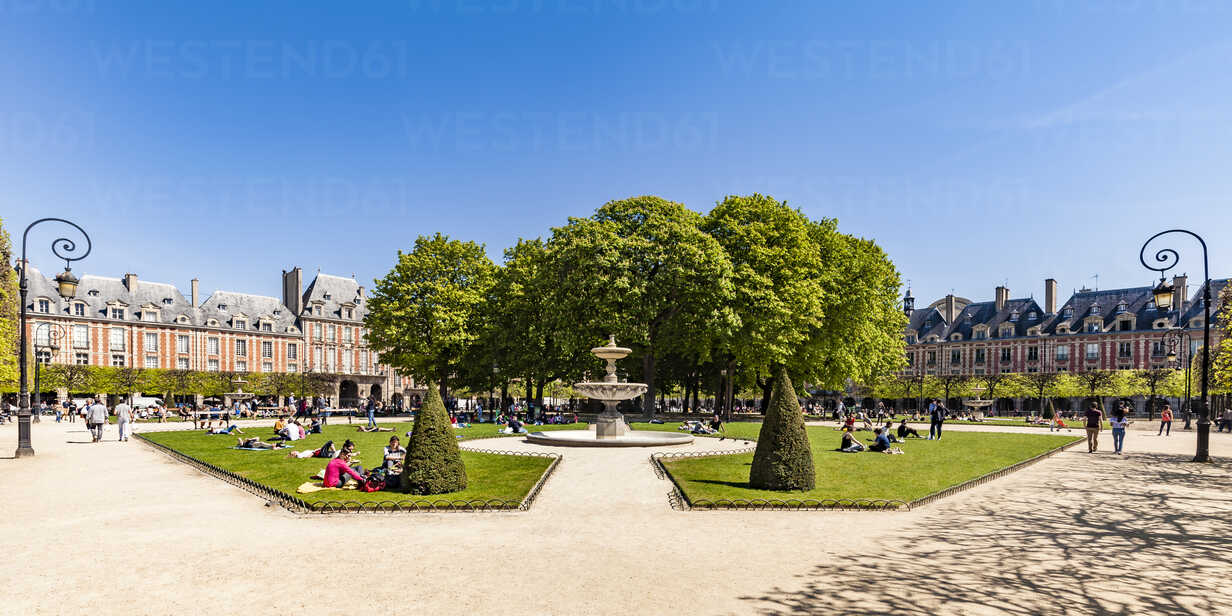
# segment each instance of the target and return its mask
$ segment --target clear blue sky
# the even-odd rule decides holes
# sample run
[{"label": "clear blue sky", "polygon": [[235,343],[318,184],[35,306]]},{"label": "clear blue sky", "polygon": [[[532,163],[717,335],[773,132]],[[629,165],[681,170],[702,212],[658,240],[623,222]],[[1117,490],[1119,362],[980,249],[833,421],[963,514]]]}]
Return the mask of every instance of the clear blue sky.
[{"label": "clear blue sky", "polygon": [[[765,192],[884,245],[923,303],[948,292],[988,300],[995,285],[1008,282],[1014,296],[1042,295],[1042,278],[1057,277],[1063,291],[1098,281],[1101,287],[1146,284],[1151,276],[1136,262],[1141,241],[1166,226],[1192,227],[1208,236],[1216,275],[1231,275],[1230,254],[1232,4],[1216,1],[1027,0],[1016,2],[739,2],[723,0],[406,0],[388,3],[0,0],[0,215],[11,230],[43,214],[70,217],[89,229],[97,246],[76,271],[118,276],[126,272],[186,288],[195,275],[204,287],[278,295],[280,270],[293,265],[372,281],[419,235],[437,231],[486,244],[494,259],[518,237],[537,236],[612,199],[650,193],[705,211],[726,194]],[[33,250],[34,263],[53,269],[45,232]],[[1201,267],[1191,250],[1185,269],[1196,278]]]}]

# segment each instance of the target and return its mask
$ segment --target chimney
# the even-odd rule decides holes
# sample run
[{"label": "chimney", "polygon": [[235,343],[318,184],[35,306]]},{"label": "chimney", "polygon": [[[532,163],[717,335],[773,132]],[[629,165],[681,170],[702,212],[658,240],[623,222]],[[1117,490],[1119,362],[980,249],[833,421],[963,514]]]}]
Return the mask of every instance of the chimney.
[{"label": "chimney", "polygon": [[1188,300],[1187,283],[1187,274],[1183,274],[1178,276],[1174,276],[1172,282],[1174,287],[1173,296],[1173,309],[1182,313],[1185,309]]},{"label": "chimney", "polygon": [[196,278],[192,278],[190,288],[191,288],[190,295],[191,303],[194,307],[198,307],[199,285],[199,280]]},{"label": "chimney", "polygon": [[947,323],[953,323],[957,315],[957,311],[955,297],[953,294],[948,294],[945,299],[945,316]]},{"label": "chimney", "polygon": [[998,286],[995,290],[995,298],[996,310],[999,312],[1004,308],[1009,298],[1009,289],[1004,286]]},{"label": "chimney", "polygon": [[1055,314],[1057,309],[1056,303],[1057,299],[1058,282],[1053,278],[1049,278],[1044,281],[1045,287],[1045,313],[1049,315]]},{"label": "chimney", "polygon": [[299,317],[303,310],[303,301],[302,270],[298,267],[293,267],[290,271],[284,270],[282,276],[283,303],[291,312],[293,316]]},{"label": "chimney", "polygon": [[123,279],[123,283],[127,290],[131,293],[135,292],[138,280],[137,274],[126,273]]}]

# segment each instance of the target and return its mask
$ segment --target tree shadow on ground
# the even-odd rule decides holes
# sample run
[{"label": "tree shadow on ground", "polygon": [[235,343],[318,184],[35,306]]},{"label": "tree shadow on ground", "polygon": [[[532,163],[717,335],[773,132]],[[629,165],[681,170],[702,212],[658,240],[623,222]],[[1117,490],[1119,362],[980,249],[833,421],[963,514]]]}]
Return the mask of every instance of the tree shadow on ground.
[{"label": "tree shadow on ground", "polygon": [[[886,614],[931,616],[935,614],[1093,615],[1167,614],[1190,615],[1232,614],[1232,598],[1225,591],[1232,553],[1232,468],[1227,463],[1193,464],[1187,456],[1152,454],[1121,456],[1068,453],[1055,457],[1049,475],[1009,476],[982,493],[987,502],[939,503],[916,526],[879,541],[871,554],[828,554],[827,562],[798,577],[799,589],[774,588],[758,596],[741,597],[763,614]],[[1042,500],[1040,488],[1056,490]]]}]

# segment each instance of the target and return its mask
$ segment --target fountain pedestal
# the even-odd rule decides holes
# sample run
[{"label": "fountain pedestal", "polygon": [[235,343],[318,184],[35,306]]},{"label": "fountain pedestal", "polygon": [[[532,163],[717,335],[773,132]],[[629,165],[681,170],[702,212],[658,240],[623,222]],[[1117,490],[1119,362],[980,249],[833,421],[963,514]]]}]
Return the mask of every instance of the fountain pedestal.
[{"label": "fountain pedestal", "polygon": [[595,426],[596,438],[600,439],[621,437],[626,435],[630,430],[621,413],[617,411],[617,407],[618,401],[614,400],[603,400],[605,408],[604,412],[597,416],[595,422]]}]

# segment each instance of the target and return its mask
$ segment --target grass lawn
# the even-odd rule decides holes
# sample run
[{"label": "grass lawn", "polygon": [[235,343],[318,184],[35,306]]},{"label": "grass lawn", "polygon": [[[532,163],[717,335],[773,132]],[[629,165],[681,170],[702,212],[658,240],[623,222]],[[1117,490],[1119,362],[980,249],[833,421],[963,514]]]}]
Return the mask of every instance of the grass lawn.
[{"label": "grass lawn", "polygon": [[[443,495],[415,496],[396,491],[366,493],[353,490],[333,490],[297,495],[296,488],[325,467],[326,460],[313,458],[297,459],[288,457],[288,450],[250,451],[234,449],[237,436],[208,435],[202,430],[143,433],[144,437],[202,461],[210,463],[265,485],[299,497],[309,503],[332,500],[366,502],[393,501],[461,501],[494,499],[519,501],[525,497],[551,462],[545,457],[513,456],[463,451],[462,457],[467,469],[468,487],[462,491]],[[346,439],[355,441],[359,462],[366,468],[380,465],[383,449],[392,435],[398,435],[405,446],[412,423],[381,424],[394,428],[394,432],[361,433],[355,430],[356,425],[328,425],[321,434],[310,434],[305,440],[292,442],[294,451],[319,448],[326,440],[332,440],[339,448]],[[481,424],[456,431],[465,440],[498,436],[496,425]],[[257,436],[267,439],[273,435],[272,427],[244,429],[244,437]],[[585,424],[536,427],[544,429],[577,429]]]},{"label": "grass lawn", "polygon": [[[733,422],[724,424],[724,434],[706,435],[703,436],[716,438],[723,437],[738,439],[756,440],[761,428],[761,422]],[[629,425],[635,430],[663,431],[672,432],[685,432],[677,429],[681,422],[673,421],[668,421],[663,424],[655,424],[640,422],[634,422]]]},{"label": "grass lawn", "polygon": [[[878,499],[911,501],[1025,460],[1080,439],[1073,435],[1019,434],[956,432],[947,433],[940,441],[910,439],[907,443],[895,445],[906,451],[905,455],[888,455],[868,452],[853,454],[842,453],[835,450],[840,440],[839,432],[830,427],[810,426],[808,430],[816,473],[816,488],[806,492],[780,492],[750,489],[747,483],[753,453],[699,458],[665,459],[664,465],[690,501],[729,499]],[[871,438],[861,437],[867,443]]]}]

